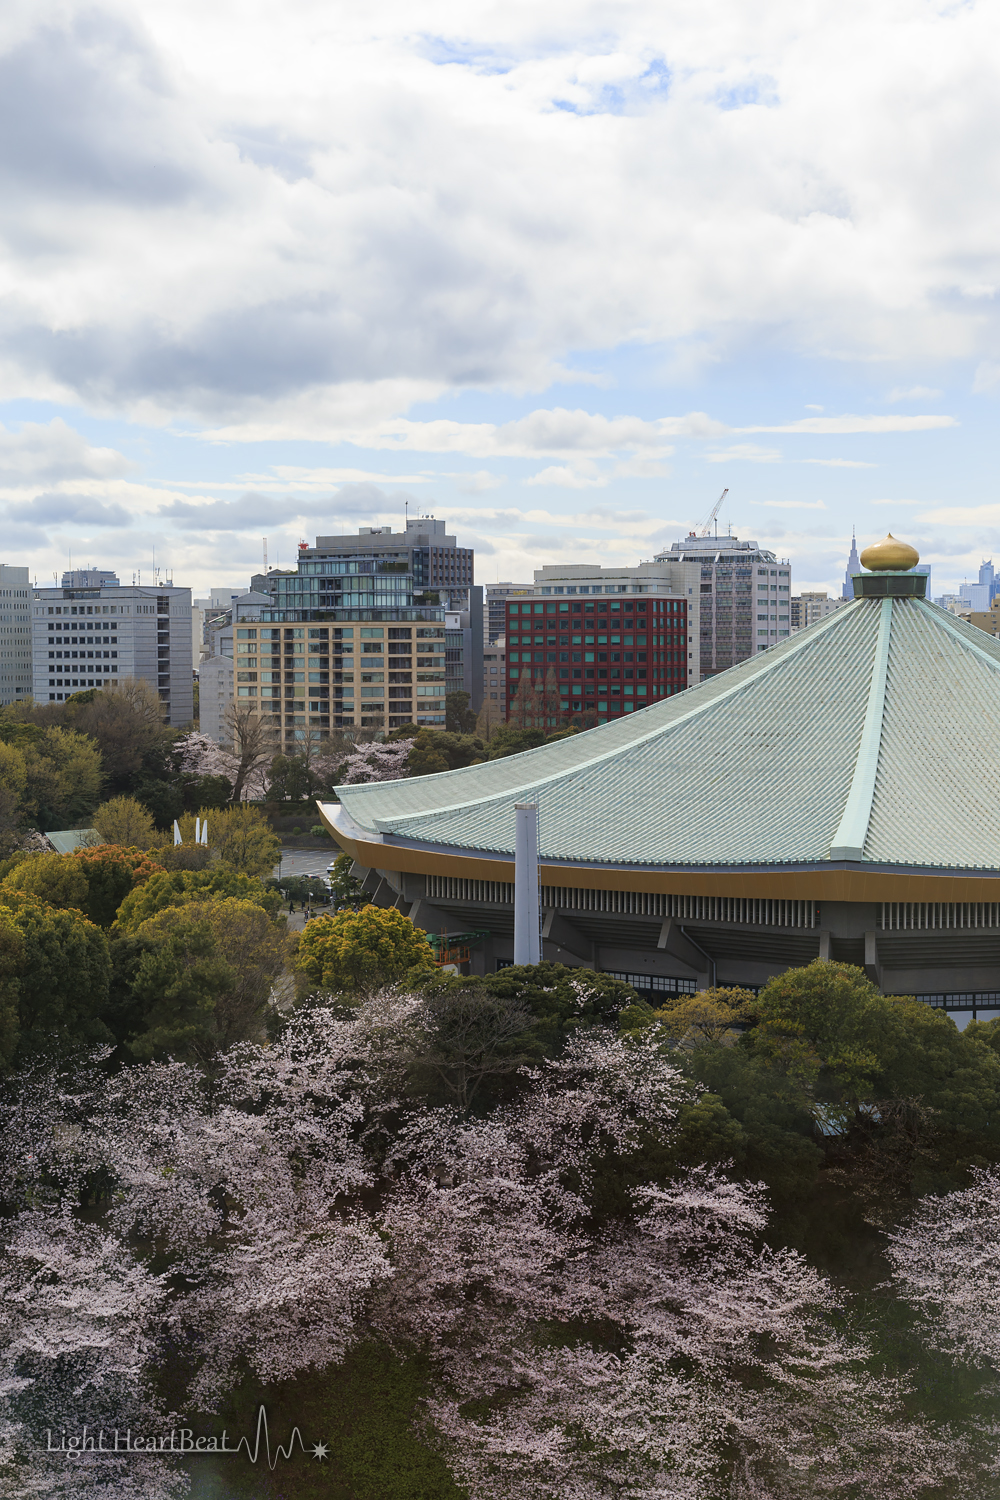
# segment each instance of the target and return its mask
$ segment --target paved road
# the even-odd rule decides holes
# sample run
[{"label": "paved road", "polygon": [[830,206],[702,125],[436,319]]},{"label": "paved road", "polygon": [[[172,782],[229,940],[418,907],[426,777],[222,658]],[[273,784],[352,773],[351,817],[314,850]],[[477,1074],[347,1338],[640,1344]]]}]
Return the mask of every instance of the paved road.
[{"label": "paved road", "polygon": [[330,851],[288,848],[282,848],[280,866],[276,866],[274,872],[275,878],[282,878],[297,875],[325,877],[329,865],[336,858],[338,850],[332,847]]}]

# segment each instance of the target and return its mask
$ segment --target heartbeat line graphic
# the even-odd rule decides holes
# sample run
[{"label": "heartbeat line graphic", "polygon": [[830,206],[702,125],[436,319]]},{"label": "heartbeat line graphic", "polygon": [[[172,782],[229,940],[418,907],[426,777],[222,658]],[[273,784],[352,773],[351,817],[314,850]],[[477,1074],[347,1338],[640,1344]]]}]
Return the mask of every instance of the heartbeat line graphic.
[{"label": "heartbeat line graphic", "polygon": [[287,1446],[277,1445],[273,1460],[271,1454],[266,1408],[261,1404],[258,1411],[257,1425],[252,1454],[247,1437],[241,1438],[235,1450],[224,1450],[238,1452],[244,1448],[250,1462],[256,1464],[260,1447],[262,1430],[268,1463],[272,1473],[279,1457],[287,1459],[291,1457],[296,1438],[301,1449],[305,1454],[306,1448],[298,1426],[293,1427]]}]

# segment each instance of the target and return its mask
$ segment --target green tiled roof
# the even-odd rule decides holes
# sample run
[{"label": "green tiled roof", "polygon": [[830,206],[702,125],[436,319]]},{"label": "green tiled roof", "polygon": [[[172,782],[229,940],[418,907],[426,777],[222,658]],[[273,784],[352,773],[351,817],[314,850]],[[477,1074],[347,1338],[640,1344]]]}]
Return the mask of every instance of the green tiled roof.
[{"label": "green tiled roof", "polygon": [[337,789],[345,813],[366,836],[508,857],[513,854],[515,799],[538,802],[540,857],[581,863],[663,867],[789,865],[838,860],[959,869],[1000,867],[1000,644],[923,600],[856,600],[770,651],[681,694],[625,718],[527,753],[439,775]]}]

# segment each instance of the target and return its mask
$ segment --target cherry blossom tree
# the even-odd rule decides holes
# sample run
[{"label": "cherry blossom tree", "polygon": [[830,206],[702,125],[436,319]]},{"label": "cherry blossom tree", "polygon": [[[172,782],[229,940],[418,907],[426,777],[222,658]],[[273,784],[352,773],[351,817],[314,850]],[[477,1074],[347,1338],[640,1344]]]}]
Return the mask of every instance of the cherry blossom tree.
[{"label": "cherry blossom tree", "polygon": [[194,731],[180,737],[174,744],[174,753],[178,769],[184,774],[195,776],[225,776],[238,794],[238,800],[262,800],[266,795],[269,784],[268,768],[270,760],[263,726],[258,723],[258,718],[245,713],[233,730],[242,753],[238,756],[205,735]]},{"label": "cherry blossom tree", "polygon": [[563,1060],[538,1071],[522,1101],[486,1121],[469,1121],[440,1110],[415,1116],[391,1147],[397,1185],[382,1214],[395,1274],[375,1290],[374,1321],[388,1339],[428,1349],[441,1378],[427,1409],[455,1472],[475,1498],[712,1496],[738,1481],[746,1495],[917,1495],[960,1466],[959,1448],[902,1420],[903,1384],[870,1376],[866,1343],[837,1334],[831,1318],[839,1303],[830,1286],[796,1252],[763,1249],[757,1239],[767,1220],[762,1194],[705,1169],[633,1193],[633,1212],[623,1221],[600,1224],[593,1197],[600,1162],[609,1152],[624,1158],[645,1138],[670,1136],[687,1085],[654,1048],[592,1033],[573,1039]]},{"label": "cherry blossom tree", "polygon": [[392,742],[377,741],[356,745],[348,758],[340,763],[339,779],[342,784],[389,781],[408,777],[407,759],[414,742],[411,738]]},{"label": "cherry blossom tree", "polygon": [[74,1219],[64,1208],[25,1211],[4,1222],[0,1243],[0,1387],[6,1411],[0,1422],[0,1497],[21,1500],[34,1496],[81,1500],[102,1495],[129,1500],[168,1500],[187,1491],[186,1479],[164,1456],[94,1451],[85,1441],[114,1443],[113,1432],[164,1433],[172,1420],[152,1395],[148,1370],[157,1350],[157,1331],[166,1296],[164,1277],[152,1275],[114,1235]]},{"label": "cherry blossom tree", "polygon": [[[0,1312],[10,1444],[23,1443],[24,1404],[37,1391],[46,1411],[77,1413],[84,1398],[59,1393],[60,1350],[72,1352],[81,1391],[103,1378],[109,1406],[131,1411],[163,1349],[182,1348],[191,1367],[190,1399],[212,1408],[247,1368],[265,1382],[334,1363],[362,1335],[425,1354],[433,1378],[422,1418],[472,1500],[675,1500],[928,1497],[960,1471],[964,1495],[976,1494],[976,1468],[962,1438],[904,1417],[905,1382],[873,1374],[869,1344],[852,1332],[841,1297],[797,1252],[763,1245],[768,1210],[762,1190],[705,1167],[654,1179],[644,1169],[650,1149],[668,1146],[695,1091],[651,1038],[619,1038],[596,1026],[574,1032],[560,1058],[517,1074],[507,1103],[485,1117],[426,1107],[406,1093],[408,1042],[425,1023],[421,996],[389,991],[349,1008],[307,1004],[269,1047],[243,1042],[222,1055],[211,1077],[174,1062],[107,1073],[37,1072],[0,1090],[0,1195],[10,1209],[0,1253]],[[162,1258],[155,1271],[129,1248],[152,1244]],[[72,1210],[83,1200],[93,1202],[87,1225]],[[606,1197],[609,1173],[622,1190]]]},{"label": "cherry blossom tree", "polygon": [[922,1312],[930,1342],[974,1361],[995,1363],[1000,1357],[1000,1172],[996,1168],[973,1169],[971,1187],[939,1197],[928,1197],[921,1202],[908,1225],[890,1237],[888,1252],[897,1285],[905,1299]]}]

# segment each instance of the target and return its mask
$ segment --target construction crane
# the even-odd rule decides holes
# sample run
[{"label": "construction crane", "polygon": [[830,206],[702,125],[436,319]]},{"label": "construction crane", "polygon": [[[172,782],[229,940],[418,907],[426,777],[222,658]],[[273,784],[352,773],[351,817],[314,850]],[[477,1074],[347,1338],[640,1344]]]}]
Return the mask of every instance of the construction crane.
[{"label": "construction crane", "polygon": [[728,492],[728,486],[723,491],[710,513],[706,521],[700,529],[698,534],[703,537],[708,537],[711,533],[711,528],[716,519]]}]

